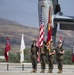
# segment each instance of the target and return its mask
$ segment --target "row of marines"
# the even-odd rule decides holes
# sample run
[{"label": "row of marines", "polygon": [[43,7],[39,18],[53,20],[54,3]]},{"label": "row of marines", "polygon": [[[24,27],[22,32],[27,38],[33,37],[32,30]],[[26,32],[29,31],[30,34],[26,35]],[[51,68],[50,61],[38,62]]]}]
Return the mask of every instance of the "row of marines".
[{"label": "row of marines", "polygon": [[60,41],[58,42],[58,46],[55,48],[54,49],[53,42],[54,41],[50,41],[50,45],[47,46],[45,41],[44,43],[43,41],[43,43],[42,47],[38,48],[36,45],[36,40],[34,40],[32,45],[31,46],[31,52],[30,50],[31,54],[31,58],[32,66],[33,71],[32,69],[31,73],[36,73],[37,69],[37,61],[38,55],[38,51],[40,51],[40,57],[41,69],[40,73],[45,73],[46,63],[46,59],[47,57],[48,65],[48,73],[53,73],[53,65],[54,59],[54,55],[56,55],[56,59],[58,67],[58,72],[56,73],[62,73],[63,67],[63,63],[62,62],[63,58],[64,50],[62,47],[62,41]]}]

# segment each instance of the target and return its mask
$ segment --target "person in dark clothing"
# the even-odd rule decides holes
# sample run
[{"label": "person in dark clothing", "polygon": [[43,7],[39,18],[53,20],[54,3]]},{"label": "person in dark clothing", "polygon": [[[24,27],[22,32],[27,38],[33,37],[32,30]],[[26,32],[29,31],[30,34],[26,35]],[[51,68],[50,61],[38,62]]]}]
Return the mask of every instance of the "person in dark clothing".
[{"label": "person in dark clothing", "polygon": [[35,73],[37,70],[37,56],[38,58],[37,53],[39,49],[36,45],[36,40],[34,40],[32,45],[31,48],[31,59],[33,71],[32,69],[31,73]]},{"label": "person in dark clothing", "polygon": [[42,47],[40,47],[40,59],[41,65],[41,69],[40,73],[44,73],[45,71],[45,70],[46,64],[45,66],[46,62],[45,64],[46,58],[47,47],[44,45],[46,45],[46,41],[45,43],[44,41]]},{"label": "person in dark clothing", "polygon": [[47,49],[48,53],[48,66],[49,68],[48,73],[52,73],[53,71],[53,66],[54,56],[55,52],[53,44],[53,41],[50,41],[50,43],[47,48],[48,50]]},{"label": "person in dark clothing", "polygon": [[58,70],[60,70],[56,73],[62,73],[63,67],[63,61],[62,63],[64,53],[65,53],[64,49],[62,47],[62,41],[59,41],[58,44],[57,48],[55,49],[56,55],[56,60],[58,64]]}]

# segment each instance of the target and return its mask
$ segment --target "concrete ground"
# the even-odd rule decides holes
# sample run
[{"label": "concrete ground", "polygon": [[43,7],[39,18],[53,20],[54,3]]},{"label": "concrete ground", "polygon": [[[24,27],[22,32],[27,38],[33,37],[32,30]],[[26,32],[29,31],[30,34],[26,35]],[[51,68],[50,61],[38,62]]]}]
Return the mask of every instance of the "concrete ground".
[{"label": "concrete ground", "polygon": [[[0,75],[26,75],[24,74],[33,75],[46,75],[44,74],[49,75],[49,74],[52,75],[58,75],[60,74],[57,74],[58,68],[57,70],[57,65],[54,65],[53,73],[47,73],[48,69],[48,65],[46,65],[46,68],[45,73],[40,73],[41,69],[40,68],[40,64],[38,64],[37,69],[37,73],[30,73],[31,69],[32,71],[32,67],[31,63],[24,63],[24,66],[21,65],[23,64],[17,63],[9,63],[9,64],[8,68],[6,63],[0,63]],[[63,68],[63,73],[61,75],[74,75],[74,65],[64,65]],[[23,67],[25,68],[22,68]],[[7,71],[7,69],[8,69],[8,70]]]}]

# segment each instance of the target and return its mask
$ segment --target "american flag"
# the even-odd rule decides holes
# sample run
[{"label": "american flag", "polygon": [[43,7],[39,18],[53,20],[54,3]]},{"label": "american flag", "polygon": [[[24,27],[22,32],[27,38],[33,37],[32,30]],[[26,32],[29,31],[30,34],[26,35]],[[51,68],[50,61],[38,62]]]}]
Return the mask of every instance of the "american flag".
[{"label": "american flag", "polygon": [[[40,29],[39,32],[39,37],[37,41],[37,46],[41,47],[43,45],[44,37],[44,21],[42,11],[42,6],[41,8],[40,12],[41,10],[40,14],[39,23],[40,23],[39,28]],[[38,55],[38,59],[37,59],[39,63],[40,61],[40,51],[39,49]]]},{"label": "american flag", "polygon": [[42,7],[41,7],[40,20],[40,28],[39,41],[39,46],[41,47],[43,45],[44,37],[44,21],[42,11]]}]

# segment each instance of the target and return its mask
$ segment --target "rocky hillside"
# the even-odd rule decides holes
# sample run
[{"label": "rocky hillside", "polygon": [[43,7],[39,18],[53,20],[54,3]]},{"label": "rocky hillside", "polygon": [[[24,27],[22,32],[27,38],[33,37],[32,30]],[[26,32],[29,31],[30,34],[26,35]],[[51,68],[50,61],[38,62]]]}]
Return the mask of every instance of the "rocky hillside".
[{"label": "rocky hillside", "polygon": [[0,28],[0,49],[3,49],[5,45],[5,40],[7,33],[9,35],[10,41],[12,48],[12,50],[16,50],[15,49],[19,50],[20,49],[20,45],[22,33],[24,34],[24,38],[26,46],[26,47],[30,46],[33,40],[33,39],[37,38],[38,34],[38,29],[24,26],[18,25],[5,25],[4,24],[5,28]]},{"label": "rocky hillside", "polygon": [[[24,38],[26,46],[26,47],[30,47],[32,43],[33,39],[34,39],[38,37],[39,29],[37,28],[29,27],[20,25],[19,23],[12,21],[8,21],[4,20],[4,24],[3,22],[2,24],[3,20],[2,18],[2,22],[0,21],[1,22],[0,25],[1,26],[0,29],[0,50],[4,50],[5,46],[5,41],[7,33],[8,34],[10,39],[11,47],[11,51],[16,52],[18,52],[20,49],[20,45],[22,32],[24,34]],[[64,47],[68,49],[71,49],[74,41],[74,31],[58,31],[57,34],[57,42],[58,40],[60,35],[62,35],[64,38]]]}]

